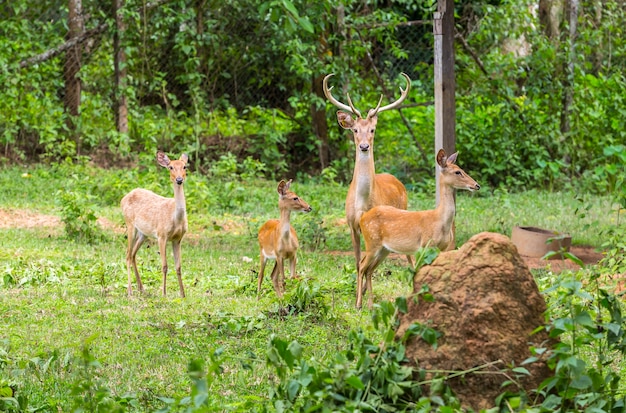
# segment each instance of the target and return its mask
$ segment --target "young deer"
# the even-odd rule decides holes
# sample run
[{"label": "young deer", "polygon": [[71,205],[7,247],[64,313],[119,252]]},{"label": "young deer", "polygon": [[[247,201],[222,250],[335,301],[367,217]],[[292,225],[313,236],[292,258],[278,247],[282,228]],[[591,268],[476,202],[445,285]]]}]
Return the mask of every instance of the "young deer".
[{"label": "young deer", "polygon": [[284,288],[284,260],[290,259],[290,268],[291,278],[295,278],[296,254],[299,246],[296,232],[290,224],[290,215],[292,211],[310,212],[312,209],[308,204],[294,193],[289,190],[292,180],[287,181],[281,180],[277,188],[279,198],[280,220],[269,220],[259,229],[258,238],[260,249],[260,270],[258,276],[258,297],[259,297],[264,274],[265,265],[268,259],[275,259],[276,261],[271,274],[271,279],[278,297],[282,297]]},{"label": "young deer", "polygon": [[[406,74],[402,73],[406,81],[406,89],[400,88],[401,97],[391,104],[381,107],[382,95],[376,107],[369,110],[365,119],[354,106],[348,94],[347,97],[349,105],[344,104],[335,99],[331,93],[332,87],[328,87],[328,80],[333,74],[327,75],[323,81],[323,88],[325,95],[331,103],[343,111],[337,111],[338,122],[341,127],[352,131],[356,150],[353,176],[346,199],[345,207],[347,222],[351,231],[351,239],[356,262],[356,270],[359,271],[361,256],[360,220],[362,215],[373,207],[380,205],[388,205],[402,209],[407,209],[408,198],[405,187],[398,179],[387,173],[376,174],[375,169],[373,144],[378,114],[384,111],[396,108],[405,100],[409,93],[411,84],[410,78]],[[413,266],[412,257],[407,256],[409,263]],[[349,114],[355,114],[355,119]]]},{"label": "young deer", "polygon": [[373,303],[371,278],[373,272],[390,252],[405,254],[413,254],[420,248],[428,246],[435,247],[443,251],[454,249],[454,232],[455,204],[454,194],[456,189],[464,189],[472,191],[481,189],[479,184],[455,164],[458,153],[451,154],[448,158],[442,148],[437,154],[436,160],[440,168],[440,198],[438,206],[434,210],[418,211],[407,211],[388,206],[380,206],[373,208],[362,216],[360,224],[365,242],[366,252],[361,264],[357,280],[357,290],[356,307],[361,309],[363,289],[363,279],[366,278],[366,288],[369,294],[368,305],[370,309]]},{"label": "young deer", "polygon": [[157,161],[160,166],[169,169],[170,179],[174,188],[174,198],[166,198],[145,189],[139,188],[133,190],[123,197],[121,201],[121,206],[128,232],[128,245],[126,255],[126,260],[128,276],[128,296],[132,295],[131,265],[133,268],[139,291],[143,292],[143,287],[137,267],[136,258],[137,253],[147,237],[157,238],[162,265],[163,283],[162,295],[166,296],[166,279],[168,268],[167,264],[166,249],[167,242],[171,240],[181,298],[185,296],[181,273],[181,254],[180,243],[188,228],[185,198],[183,188],[183,184],[185,180],[188,158],[187,154],[182,154],[179,160],[171,161],[165,153],[157,151]]}]

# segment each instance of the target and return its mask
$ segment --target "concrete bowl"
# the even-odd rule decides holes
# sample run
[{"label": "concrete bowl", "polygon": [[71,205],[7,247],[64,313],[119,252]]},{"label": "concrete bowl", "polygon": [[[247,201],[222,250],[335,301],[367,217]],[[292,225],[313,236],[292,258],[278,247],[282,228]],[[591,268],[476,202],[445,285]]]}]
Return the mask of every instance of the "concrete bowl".
[{"label": "concrete bowl", "polygon": [[[541,258],[550,252],[569,251],[571,244],[571,235],[545,229],[529,226],[515,226],[512,231],[511,240],[517,248],[520,255],[524,256]],[[549,258],[556,259],[563,258],[558,253]]]}]

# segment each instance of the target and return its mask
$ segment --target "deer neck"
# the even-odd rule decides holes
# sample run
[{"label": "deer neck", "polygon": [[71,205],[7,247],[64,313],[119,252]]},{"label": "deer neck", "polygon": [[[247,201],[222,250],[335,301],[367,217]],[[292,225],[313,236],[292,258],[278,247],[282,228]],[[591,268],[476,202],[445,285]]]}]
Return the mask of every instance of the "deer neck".
[{"label": "deer neck", "polygon": [[291,210],[287,209],[281,209],[280,211],[279,226],[278,226],[280,233],[280,237],[283,239],[288,239],[290,236],[290,218]]},{"label": "deer neck", "polygon": [[440,181],[439,186],[440,192],[439,190],[440,197],[439,202],[435,210],[440,220],[439,220],[445,233],[451,230],[453,225],[456,211],[455,198],[455,189],[451,186],[447,185]]},{"label": "deer neck", "polygon": [[357,149],[356,160],[353,176],[353,181],[355,185],[355,200],[357,209],[367,209],[366,203],[367,204],[375,191],[375,169],[373,153],[371,149],[367,156]]},{"label": "deer neck", "polygon": [[174,184],[174,190],[175,212],[176,218],[183,219],[186,215],[186,204],[184,192],[183,185]]}]

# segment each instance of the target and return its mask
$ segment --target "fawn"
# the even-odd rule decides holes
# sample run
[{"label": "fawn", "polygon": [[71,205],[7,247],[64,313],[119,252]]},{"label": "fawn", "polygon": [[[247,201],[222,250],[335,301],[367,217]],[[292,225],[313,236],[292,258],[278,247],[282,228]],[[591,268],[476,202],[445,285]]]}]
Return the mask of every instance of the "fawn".
[{"label": "fawn", "polygon": [[157,238],[161,260],[163,279],[163,285],[162,294],[166,296],[166,279],[168,268],[167,264],[166,249],[167,242],[171,241],[181,297],[185,297],[181,271],[181,252],[180,243],[188,228],[185,199],[183,186],[186,176],[188,158],[187,154],[182,154],[179,160],[171,161],[165,153],[157,151],[157,162],[160,166],[169,169],[170,177],[174,190],[174,198],[166,198],[146,189],[136,188],[123,197],[121,205],[128,233],[128,245],[126,255],[126,260],[128,276],[128,295],[132,296],[131,275],[131,267],[133,268],[139,291],[143,292],[144,290],[137,267],[136,258],[137,253],[147,237]]},{"label": "fawn", "polygon": [[428,246],[435,247],[443,251],[454,248],[454,231],[455,203],[454,194],[456,189],[465,189],[470,191],[479,190],[481,186],[459,167],[455,164],[458,153],[447,156],[442,148],[437,154],[436,160],[441,172],[439,184],[440,192],[440,200],[438,205],[434,210],[418,211],[408,211],[388,206],[379,206],[371,209],[362,216],[360,225],[365,242],[366,251],[361,263],[357,281],[357,292],[356,307],[361,309],[363,290],[363,278],[367,279],[365,287],[369,294],[368,305],[370,309],[373,303],[371,278],[373,272],[390,252],[405,254],[414,254],[418,249]]},{"label": "fawn", "polygon": [[290,224],[290,215],[292,211],[301,212],[309,212],[313,209],[297,195],[289,190],[292,180],[287,181],[281,180],[277,188],[279,199],[280,219],[267,220],[258,231],[258,240],[260,248],[260,270],[258,276],[258,283],[257,298],[259,298],[267,260],[272,259],[276,260],[271,276],[274,288],[278,296],[282,297],[284,289],[284,267],[286,258],[290,260],[290,270],[291,278],[295,278],[296,254],[299,247],[296,231]]}]

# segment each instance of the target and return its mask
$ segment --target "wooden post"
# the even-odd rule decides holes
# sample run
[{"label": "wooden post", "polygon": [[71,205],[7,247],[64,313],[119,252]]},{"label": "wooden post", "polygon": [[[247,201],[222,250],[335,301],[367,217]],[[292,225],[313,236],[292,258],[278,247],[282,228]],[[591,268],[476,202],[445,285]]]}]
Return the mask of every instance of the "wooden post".
[{"label": "wooden post", "polygon": [[127,77],[126,56],[122,43],[122,37],[126,27],[121,10],[124,4],[124,0],[113,0],[114,17],[116,22],[116,28],[113,41],[114,54],[115,102],[115,116],[116,128],[119,133],[124,134],[128,134],[128,112],[126,91],[125,90]]},{"label": "wooden post", "polygon": [[[435,149],[430,159],[434,159],[434,153],[442,147],[448,155],[455,151],[455,83],[454,66],[455,62],[454,53],[454,0],[438,0],[437,12],[434,13],[434,78],[435,100]],[[436,194],[437,204],[439,201],[439,173],[436,172]]]},{"label": "wooden post", "polygon": [[[77,43],[65,52],[64,72],[64,81],[65,93],[64,102],[65,110],[68,116],[66,122],[69,132],[76,143],[76,154],[80,156],[81,148],[81,140],[76,130],[76,121],[80,113],[81,89],[81,81],[79,77],[82,62],[81,57],[83,49],[82,44]],[[68,27],[67,40],[70,41],[83,35],[84,33],[84,26],[82,6],[82,0],[69,0],[68,5]]]}]

